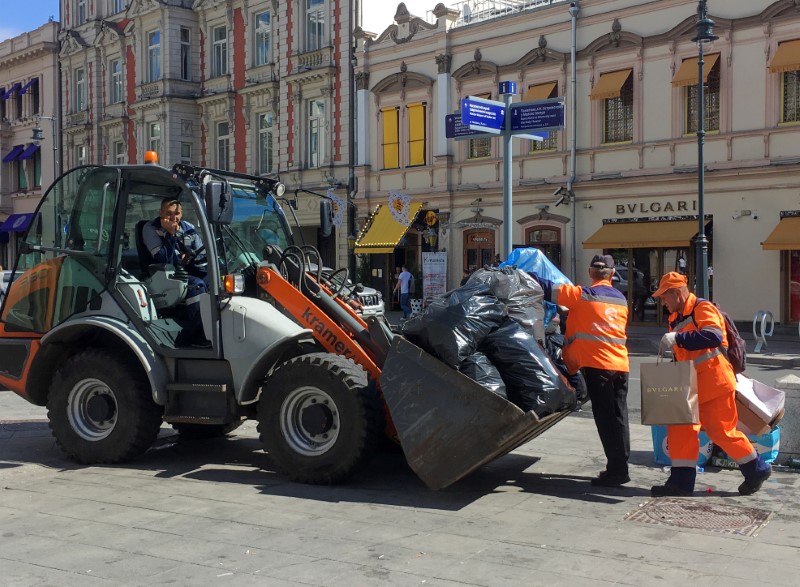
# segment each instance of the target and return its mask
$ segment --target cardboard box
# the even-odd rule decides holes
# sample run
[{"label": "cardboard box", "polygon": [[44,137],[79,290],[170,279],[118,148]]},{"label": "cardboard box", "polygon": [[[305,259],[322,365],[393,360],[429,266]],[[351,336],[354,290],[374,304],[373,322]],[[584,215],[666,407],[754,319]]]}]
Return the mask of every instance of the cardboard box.
[{"label": "cardboard box", "polygon": [[[666,426],[660,426],[656,425],[651,427],[654,455],[655,462],[660,465],[671,465],[671,460],[669,456],[667,438],[667,430]],[[714,444],[702,429],[699,434],[700,446],[700,451],[698,458],[697,465],[702,467],[707,463],[711,456],[714,448]]]},{"label": "cardboard box", "polygon": [[[748,438],[753,445],[756,451],[767,463],[771,463],[775,461],[779,455],[780,443],[780,427],[776,427],[775,429],[761,435],[755,435],[747,434]],[[712,455],[711,460],[711,465],[726,468],[738,468],[738,464],[725,453],[720,447],[716,447]]]},{"label": "cardboard box", "polygon": [[736,427],[746,434],[759,436],[767,433],[774,429],[783,416],[784,412],[785,393],[753,379],[748,378],[741,374],[737,374],[736,403],[739,420]]}]

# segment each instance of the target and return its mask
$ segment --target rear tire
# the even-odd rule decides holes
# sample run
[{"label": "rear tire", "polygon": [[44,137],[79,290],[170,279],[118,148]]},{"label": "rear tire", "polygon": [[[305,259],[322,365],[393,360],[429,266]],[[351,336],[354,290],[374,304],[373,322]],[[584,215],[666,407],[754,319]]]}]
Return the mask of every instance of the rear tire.
[{"label": "rear tire", "polygon": [[210,425],[187,423],[176,423],[172,424],[173,429],[180,434],[182,438],[193,440],[207,439],[223,437],[240,427],[244,423],[244,419],[226,424],[218,424]]},{"label": "rear tire", "polygon": [[384,428],[384,404],[373,386],[368,385],[367,373],[352,361],[336,355],[325,353],[315,353],[297,357],[282,364],[266,382],[260,398],[258,431],[262,442],[277,468],[293,481],[314,484],[334,484],[347,479],[371,457],[379,443]]},{"label": "rear tire", "polygon": [[137,457],[149,448],[157,436],[162,422],[163,408],[154,403],[149,383],[139,365],[99,349],[89,349],[69,358],[57,371],[51,385],[47,402],[49,425],[58,444],[71,459],[83,464],[118,463]]}]

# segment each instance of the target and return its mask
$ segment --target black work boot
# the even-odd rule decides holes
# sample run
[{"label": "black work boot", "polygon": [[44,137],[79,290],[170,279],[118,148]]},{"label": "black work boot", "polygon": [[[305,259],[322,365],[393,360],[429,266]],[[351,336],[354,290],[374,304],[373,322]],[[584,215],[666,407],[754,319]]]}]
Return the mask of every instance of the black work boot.
[{"label": "black work boot", "polygon": [[693,496],[696,474],[696,467],[671,467],[670,476],[664,485],[656,485],[651,487],[651,496],[656,497],[664,497],[668,496],[683,497]]},{"label": "black work boot", "polygon": [[740,464],[740,469],[744,476],[744,480],[737,489],[741,495],[751,495],[759,491],[764,482],[770,477],[772,470],[771,466],[763,460],[760,454],[757,458],[747,463]]}]

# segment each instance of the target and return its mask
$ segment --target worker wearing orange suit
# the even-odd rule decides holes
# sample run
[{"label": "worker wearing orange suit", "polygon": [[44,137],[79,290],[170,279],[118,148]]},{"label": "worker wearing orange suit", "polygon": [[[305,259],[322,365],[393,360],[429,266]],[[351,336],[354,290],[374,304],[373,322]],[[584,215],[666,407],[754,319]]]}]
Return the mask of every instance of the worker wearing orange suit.
[{"label": "worker wearing orange suit", "polygon": [[612,286],[611,279],[616,269],[612,255],[595,255],[590,263],[589,275],[593,282],[589,287],[554,283],[535,276],[545,291],[545,299],[569,309],[563,353],[564,361],[570,373],[583,372],[591,402],[594,419],[607,461],[606,469],[591,481],[592,485],[607,487],[621,486],[629,481],[628,468],[630,446],[627,401],[629,362],[626,344],[626,327],[628,319],[628,308],[625,296]]},{"label": "worker wearing orange suit", "polygon": [[670,312],[670,331],[662,337],[662,347],[672,347],[676,361],[694,361],[697,373],[700,424],[691,425],[673,425],[668,427],[668,442],[672,464],[669,478],[664,485],[653,486],[650,493],[654,496],[688,496],[693,494],[699,450],[699,429],[704,428],[709,438],[739,464],[744,480],[738,489],[740,494],[749,495],[758,491],[771,473],[771,467],[759,456],[746,436],[735,428],[738,420],[735,398],[736,379],[732,367],[725,354],[728,344],[723,316],[712,303],[704,303],[688,290],[686,276],[676,272],[669,272],[662,277],[658,289],[652,296],[660,298]]}]

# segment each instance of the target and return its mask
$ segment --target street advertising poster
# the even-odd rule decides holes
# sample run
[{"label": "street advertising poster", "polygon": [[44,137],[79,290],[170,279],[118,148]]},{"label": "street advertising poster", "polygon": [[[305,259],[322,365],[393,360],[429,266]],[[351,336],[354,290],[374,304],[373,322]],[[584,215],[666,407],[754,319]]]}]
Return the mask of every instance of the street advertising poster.
[{"label": "street advertising poster", "polygon": [[428,299],[433,296],[444,294],[447,290],[446,284],[447,270],[447,252],[422,252],[423,293],[423,306],[427,304]]}]

